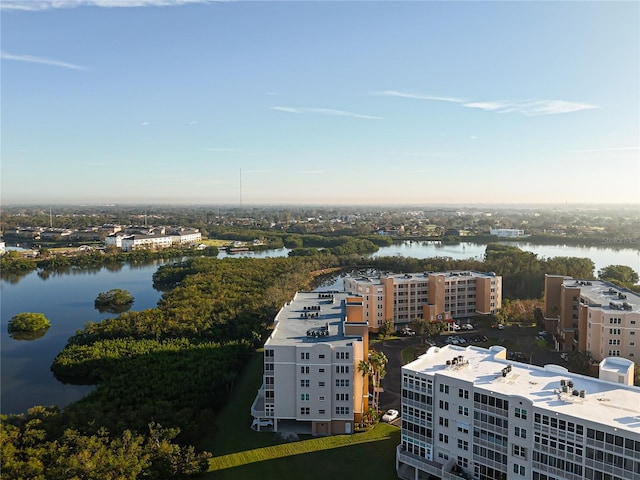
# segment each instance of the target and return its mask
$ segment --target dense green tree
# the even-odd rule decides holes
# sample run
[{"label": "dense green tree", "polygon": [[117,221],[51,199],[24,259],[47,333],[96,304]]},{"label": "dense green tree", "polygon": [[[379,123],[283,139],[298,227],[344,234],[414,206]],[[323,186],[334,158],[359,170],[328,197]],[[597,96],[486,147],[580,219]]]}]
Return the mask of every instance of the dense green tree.
[{"label": "dense green tree", "polygon": [[603,280],[612,282],[622,286],[632,286],[638,283],[638,273],[630,267],[625,265],[609,265],[598,271],[598,277]]},{"label": "dense green tree", "polygon": [[41,313],[24,312],[16,315],[11,318],[8,323],[8,333],[23,332],[34,332],[44,330],[50,327],[50,321]]}]

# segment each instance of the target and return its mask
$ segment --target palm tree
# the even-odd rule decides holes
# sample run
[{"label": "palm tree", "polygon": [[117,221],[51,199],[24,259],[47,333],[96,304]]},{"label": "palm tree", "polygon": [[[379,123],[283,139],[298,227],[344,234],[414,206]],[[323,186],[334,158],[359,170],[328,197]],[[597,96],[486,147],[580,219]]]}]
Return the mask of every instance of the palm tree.
[{"label": "palm tree", "polygon": [[[368,383],[369,385],[369,376],[371,373],[371,364],[367,361],[363,359],[359,361],[358,368],[358,372],[362,373],[363,381],[363,386],[366,386],[367,396],[369,392]],[[363,424],[364,422],[364,392],[362,392],[361,406],[361,410],[363,417]]]},{"label": "palm tree", "polygon": [[373,407],[377,412],[379,404],[379,391],[380,383],[386,374],[386,370],[385,367],[388,362],[387,358],[383,352],[378,352],[372,351],[369,362],[370,362],[373,375],[374,390],[373,397]]}]

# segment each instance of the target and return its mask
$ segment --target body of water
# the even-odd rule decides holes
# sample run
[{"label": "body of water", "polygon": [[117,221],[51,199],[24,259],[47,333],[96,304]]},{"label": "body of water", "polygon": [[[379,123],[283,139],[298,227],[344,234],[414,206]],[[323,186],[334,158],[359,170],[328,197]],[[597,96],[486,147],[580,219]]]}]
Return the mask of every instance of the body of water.
[{"label": "body of water", "polygon": [[[53,360],[66,344],[67,340],[88,321],[98,321],[115,315],[99,313],[94,307],[94,301],[99,293],[115,288],[120,288],[129,291],[135,299],[132,310],[142,310],[155,307],[162,294],[152,287],[152,277],[161,262],[144,265],[130,265],[49,275],[45,277],[33,271],[18,280],[0,280],[1,380],[0,412],[5,413],[19,413],[34,405],[57,405],[61,408],[85,395],[94,387],[64,385],[57,381],[49,370]],[[532,245],[525,242],[504,242],[543,257],[565,256],[590,258],[594,261],[596,270],[612,264],[628,265],[638,271],[640,266],[640,250],[552,245]],[[438,242],[404,242],[380,249],[374,256],[402,256],[418,258],[426,258],[438,256],[459,259],[473,258],[482,260],[486,245],[465,242],[451,245]],[[22,312],[43,313],[51,322],[51,327],[42,338],[31,341],[12,339],[7,333],[7,324],[11,317]],[[283,249],[235,254],[220,254],[218,258],[239,257],[265,258],[270,257],[287,257],[289,249]],[[336,277],[327,281],[317,289],[342,289],[342,277]]]},{"label": "body of water", "polygon": [[[538,245],[525,242],[500,242],[537,254],[538,258],[569,257],[590,258],[595,265],[594,273],[597,277],[597,271],[609,265],[616,264],[629,266],[638,272],[640,268],[640,250],[628,248],[587,247],[568,245]],[[372,257],[393,256],[401,256],[417,258],[444,257],[450,257],[454,259],[471,259],[483,260],[487,245],[467,242],[462,242],[455,244],[444,244],[440,242],[405,242],[381,248]]]},{"label": "body of water", "polygon": [[[13,283],[2,280],[0,284],[1,303],[0,308],[0,319],[1,337],[0,341],[1,373],[0,409],[1,413],[20,413],[34,405],[56,405],[62,407],[85,396],[94,387],[64,385],[56,380],[50,370],[54,358],[64,347],[68,339],[88,321],[98,321],[115,315],[106,313],[101,314],[94,307],[94,301],[99,293],[115,288],[119,288],[129,291],[135,299],[132,309],[141,310],[155,307],[161,294],[152,288],[152,276],[160,264],[154,263],[145,266],[127,265],[118,270],[103,268],[98,271],[84,271],[49,275],[46,279],[33,272]],[[16,340],[7,335],[7,324],[14,315],[23,312],[43,313],[50,321],[51,326],[43,337],[36,340]]]}]

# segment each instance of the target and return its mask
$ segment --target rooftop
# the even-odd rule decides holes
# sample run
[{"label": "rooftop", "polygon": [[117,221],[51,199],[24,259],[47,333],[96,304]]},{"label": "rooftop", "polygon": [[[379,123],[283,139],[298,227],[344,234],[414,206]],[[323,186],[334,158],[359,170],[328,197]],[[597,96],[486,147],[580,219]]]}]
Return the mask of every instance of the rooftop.
[{"label": "rooftop", "polygon": [[356,280],[360,282],[371,282],[380,283],[380,279],[385,278],[393,278],[397,280],[427,278],[431,275],[442,275],[448,278],[459,278],[463,279],[496,277],[496,274],[492,272],[463,271],[462,269],[458,271],[434,272],[412,273],[390,274],[382,274],[378,277],[367,277],[365,276],[355,277]]},{"label": "rooftop", "polygon": [[608,310],[614,310],[640,312],[640,295],[630,290],[619,287],[609,282],[593,280],[578,280],[566,277],[563,283],[566,287],[580,288],[581,295],[587,299],[592,307],[601,307]]},{"label": "rooftop", "polygon": [[343,326],[345,311],[343,305],[348,297],[354,295],[343,292],[331,291],[329,292],[297,292],[292,301],[284,305],[275,318],[275,328],[270,337],[265,344],[265,347],[277,345],[291,345],[321,343],[330,343],[336,346],[346,346],[359,337],[345,336]]},{"label": "rooftop", "polygon": [[[495,358],[506,350],[502,347],[496,346],[486,349],[474,346],[464,347],[449,345],[441,348],[433,347],[416,360],[403,367],[402,369],[432,375],[448,376],[473,382],[475,391],[485,390],[490,393],[497,393],[508,396],[521,396],[532,402],[534,406],[545,410],[579,418],[583,418],[624,430],[640,434],[640,388],[598,379],[569,372],[566,368],[556,365],[548,365],[541,367]],[[568,386],[566,393],[562,391],[562,383]],[[447,365],[455,356],[456,364]],[[462,363],[458,360],[462,356]]]}]

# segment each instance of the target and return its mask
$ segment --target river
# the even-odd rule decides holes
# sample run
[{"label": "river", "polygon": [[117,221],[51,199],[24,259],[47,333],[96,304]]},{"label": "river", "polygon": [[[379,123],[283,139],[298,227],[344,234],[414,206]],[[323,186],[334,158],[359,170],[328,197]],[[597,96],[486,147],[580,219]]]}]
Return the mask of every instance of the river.
[{"label": "river", "polygon": [[[63,407],[87,394],[94,387],[64,385],[58,382],[49,371],[52,361],[65,345],[68,338],[89,321],[99,321],[112,315],[98,313],[93,304],[97,294],[117,287],[129,291],[135,299],[132,309],[139,310],[155,307],[162,293],[152,287],[152,276],[161,262],[154,262],[144,265],[126,265],[119,268],[56,274],[44,278],[34,271],[16,281],[0,280],[0,326],[2,330],[0,349],[1,370],[0,409],[1,413],[19,413],[34,405],[53,404]],[[524,250],[536,252],[539,257],[570,256],[592,258],[597,270],[611,264],[623,264],[638,270],[640,263],[640,250],[628,249],[542,245],[507,242]],[[374,256],[402,256],[420,258],[445,256],[457,259],[474,258],[479,259],[484,255],[485,245],[465,243],[443,245],[438,242],[405,242],[380,249]],[[8,321],[15,315],[22,312],[42,312],[51,322],[51,327],[43,337],[34,341],[16,340],[6,334]],[[250,252],[239,255],[258,258],[288,256],[288,248],[268,251]],[[337,288],[342,285],[341,278],[330,286]],[[221,254],[219,258],[234,257],[238,255]]]}]

